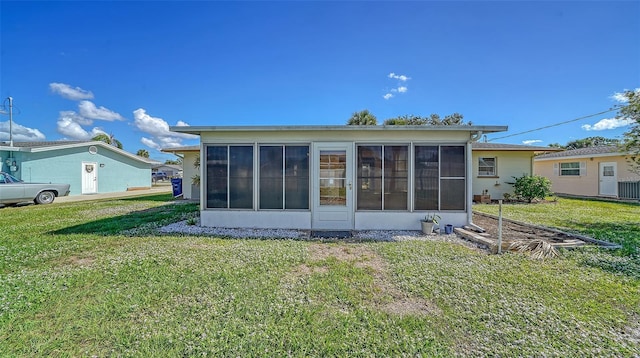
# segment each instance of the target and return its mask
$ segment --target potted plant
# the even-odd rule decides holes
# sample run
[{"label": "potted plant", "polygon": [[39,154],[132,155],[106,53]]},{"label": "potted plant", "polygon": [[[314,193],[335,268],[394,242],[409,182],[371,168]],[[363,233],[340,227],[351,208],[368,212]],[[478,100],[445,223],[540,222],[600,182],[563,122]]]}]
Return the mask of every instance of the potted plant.
[{"label": "potted plant", "polygon": [[439,214],[434,213],[432,214],[427,214],[424,219],[421,220],[421,228],[423,233],[428,235],[432,233],[434,228],[434,226],[438,225],[440,218]]}]

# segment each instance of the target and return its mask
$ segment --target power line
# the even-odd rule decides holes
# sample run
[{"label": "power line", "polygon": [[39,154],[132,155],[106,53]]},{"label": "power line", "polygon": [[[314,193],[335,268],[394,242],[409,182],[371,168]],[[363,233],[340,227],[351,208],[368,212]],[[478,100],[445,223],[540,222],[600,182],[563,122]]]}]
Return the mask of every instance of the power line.
[{"label": "power line", "polygon": [[596,116],[604,114],[615,110],[617,109],[608,109],[608,110],[593,114],[562,122],[526,131],[508,135],[500,137],[489,139],[487,140],[488,142],[500,139],[511,137],[545,129],[577,121]]}]

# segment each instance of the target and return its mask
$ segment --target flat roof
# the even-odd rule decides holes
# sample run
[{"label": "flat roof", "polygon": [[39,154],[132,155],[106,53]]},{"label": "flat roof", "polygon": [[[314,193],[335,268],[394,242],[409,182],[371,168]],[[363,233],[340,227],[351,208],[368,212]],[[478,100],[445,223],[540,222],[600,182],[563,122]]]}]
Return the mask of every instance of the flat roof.
[{"label": "flat roof", "polygon": [[508,126],[496,126],[488,125],[484,126],[474,125],[441,125],[437,126],[427,125],[373,125],[369,126],[357,125],[295,125],[293,126],[171,126],[169,130],[180,133],[199,134],[205,132],[247,132],[262,131],[266,132],[271,131],[460,131],[490,133],[508,131]]}]

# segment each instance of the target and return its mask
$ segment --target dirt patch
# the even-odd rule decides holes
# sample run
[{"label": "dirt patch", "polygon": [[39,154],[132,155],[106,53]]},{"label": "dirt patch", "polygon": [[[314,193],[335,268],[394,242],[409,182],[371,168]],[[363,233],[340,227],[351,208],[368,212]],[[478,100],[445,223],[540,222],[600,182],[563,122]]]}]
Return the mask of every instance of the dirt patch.
[{"label": "dirt patch", "polygon": [[66,265],[78,266],[85,267],[90,266],[95,262],[95,258],[93,257],[86,257],[70,256],[64,260],[63,264]]},{"label": "dirt patch", "polygon": [[[385,260],[374,251],[366,247],[357,244],[351,245],[319,244],[309,245],[310,259],[311,263],[334,258],[338,260],[351,263],[356,267],[368,269],[373,277],[374,290],[376,294],[368,304],[374,308],[393,315],[419,315],[436,314],[440,311],[435,304],[421,298],[409,296],[395,285],[388,273],[389,269]],[[330,269],[326,266],[309,266],[303,263],[293,270],[292,274],[297,277],[308,276],[317,273],[326,273]]]},{"label": "dirt patch", "polygon": [[[574,236],[559,232],[538,227],[520,224],[509,221],[503,220],[502,227],[502,235],[503,241],[509,242],[521,240],[530,240],[541,239],[549,242],[553,244],[575,244],[576,246],[586,244]],[[491,238],[497,239],[498,235],[498,219],[481,214],[473,213],[473,223],[484,229],[487,236]]]}]

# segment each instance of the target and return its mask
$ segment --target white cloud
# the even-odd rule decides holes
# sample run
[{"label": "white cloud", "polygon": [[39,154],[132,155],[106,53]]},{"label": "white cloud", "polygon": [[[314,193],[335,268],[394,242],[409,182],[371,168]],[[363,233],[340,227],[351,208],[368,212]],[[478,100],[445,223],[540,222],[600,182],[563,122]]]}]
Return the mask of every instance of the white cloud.
[{"label": "white cloud", "polygon": [[582,125],[582,129],[589,131],[595,131],[608,130],[626,126],[632,124],[634,120],[628,119],[609,118],[607,119],[603,119],[599,121],[593,125],[588,124]]},{"label": "white cloud", "polygon": [[[626,96],[623,94],[628,90],[626,90],[622,92],[617,92],[612,95],[611,98],[620,103],[624,103],[628,102],[628,100]],[[640,95],[640,88],[637,88],[633,91],[637,94]]]},{"label": "white cloud", "polygon": [[93,128],[90,132],[84,129],[81,124],[81,120],[79,122],[78,119],[84,119],[80,116],[78,116],[74,111],[61,111],[57,123],[57,131],[61,134],[68,138],[76,140],[89,140],[98,134],[105,133],[103,130],[97,127]]},{"label": "white cloud", "polygon": [[536,143],[540,143],[544,141],[540,140],[524,140],[521,142],[525,145],[531,145]]},{"label": "white cloud", "polygon": [[161,150],[163,147],[151,139],[144,137],[142,137],[140,141],[145,145],[149,147],[157,150]]},{"label": "white cloud", "polygon": [[[169,124],[161,118],[149,116],[144,109],[140,108],[133,112],[134,118],[134,126],[145,133],[149,134],[152,138],[142,137],[141,142],[151,148],[157,149],[181,146],[183,139],[193,139],[198,137],[190,134],[171,132],[169,129]],[[188,124],[182,121],[178,121],[176,126],[188,126]]]},{"label": "white cloud", "polygon": [[403,75],[398,75],[392,72],[387,76],[390,78],[397,79],[401,81],[405,82],[410,79],[411,79],[410,77]]},{"label": "white cloud", "polygon": [[19,124],[14,121],[11,126],[11,137],[9,133],[10,128],[9,121],[4,122],[0,122],[0,140],[7,141],[11,138],[14,142],[17,141],[42,141],[46,138],[44,134],[37,129],[25,127]]},{"label": "white cloud", "polygon": [[84,100],[79,103],[78,107],[80,115],[86,118],[100,120],[113,121],[117,120],[121,121],[125,119],[121,115],[106,108],[102,106],[98,107],[90,101]]},{"label": "white cloud", "polygon": [[408,88],[407,90],[407,87],[401,86],[397,88],[397,90],[399,93],[403,93],[407,92]]},{"label": "white cloud", "polygon": [[386,100],[390,99],[391,98],[395,96],[391,93],[387,93],[382,97]]},{"label": "white cloud", "polygon": [[49,86],[52,92],[60,95],[65,98],[73,100],[77,100],[90,99],[95,98],[92,92],[83,89],[79,87],[74,88],[67,84],[61,83],[50,83]]}]

